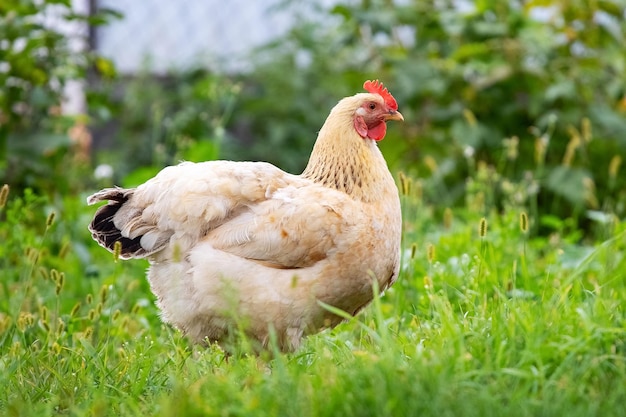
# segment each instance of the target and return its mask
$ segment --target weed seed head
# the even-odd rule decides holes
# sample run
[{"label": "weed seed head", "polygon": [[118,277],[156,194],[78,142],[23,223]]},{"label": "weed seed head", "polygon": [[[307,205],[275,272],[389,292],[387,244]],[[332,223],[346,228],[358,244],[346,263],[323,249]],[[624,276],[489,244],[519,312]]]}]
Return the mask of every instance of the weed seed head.
[{"label": "weed seed head", "polygon": [[535,163],[540,166],[544,164],[547,149],[549,142],[549,138],[546,134],[536,137],[534,151]]},{"label": "weed seed head", "polygon": [[444,228],[448,230],[451,226],[453,221],[453,214],[452,210],[448,207],[444,210],[443,217],[443,224]]},{"label": "weed seed head", "polygon": [[117,262],[120,256],[121,252],[122,246],[120,241],[116,241],[114,244],[113,251],[114,261]]},{"label": "weed seed head", "polygon": [[49,278],[49,274],[47,269],[44,267],[40,267],[38,270],[39,273],[44,280],[46,280]]},{"label": "weed seed head", "polygon": [[481,239],[486,237],[487,233],[488,224],[486,218],[482,217],[479,223],[479,236]]},{"label": "weed seed head", "polygon": [[476,126],[477,122],[477,120],[473,112],[469,109],[465,108],[464,110],[463,108],[463,115],[467,123],[472,127]]},{"label": "weed seed head", "polygon": [[100,290],[100,299],[101,303],[105,303],[106,301],[108,296],[109,288],[107,285],[103,285]]},{"label": "weed seed head", "polygon": [[523,233],[527,233],[528,231],[528,217],[526,213],[527,212],[522,211],[520,214],[520,229],[522,232]]},{"label": "weed seed head", "polygon": [[125,351],[123,347],[122,347],[117,350],[118,356],[122,359],[126,359],[127,357],[126,351]]},{"label": "weed seed head", "polygon": [[64,273],[62,272],[58,274],[58,278],[56,281],[56,286],[55,291],[57,296],[59,295],[64,285],[65,277]]},{"label": "weed seed head", "polygon": [[47,321],[49,316],[48,314],[48,310],[46,306],[41,306],[40,310],[40,314],[41,318],[43,321]]},{"label": "weed seed head", "polygon": [[43,329],[46,333],[49,333],[50,331],[50,327],[47,321],[43,320],[40,320],[40,324]]},{"label": "weed seed head", "polygon": [[81,303],[79,302],[77,302],[72,309],[70,313],[70,317],[75,317],[79,310],[81,306]]},{"label": "weed seed head", "polygon": [[9,353],[9,356],[18,356],[22,354],[23,348],[22,350],[22,345],[19,341],[15,341],[11,346]]},{"label": "weed seed head", "polygon": [[579,135],[576,129],[572,127],[568,130],[571,136],[570,140],[567,145],[563,159],[562,164],[567,167],[571,166],[572,161],[574,157],[576,149],[580,146],[581,140]]},{"label": "weed seed head", "polygon": [[46,222],[46,228],[50,228],[53,224],[56,216],[56,214],[53,210],[48,216]]},{"label": "weed seed head", "polygon": [[424,157],[424,163],[429,169],[433,174],[437,172],[438,169],[438,165],[436,161],[432,156],[428,155]]},{"label": "weed seed head", "polygon": [[27,247],[25,250],[25,254],[27,258],[30,261],[34,264],[38,262],[39,256],[39,251],[36,249],[31,247]]},{"label": "weed seed head", "polygon": [[583,182],[584,195],[586,203],[593,208],[596,208],[600,205],[596,197],[596,192],[595,183],[592,178],[588,177],[584,177],[582,182]]},{"label": "weed seed head", "polygon": [[431,277],[427,275],[428,276],[424,276],[423,280],[425,289],[429,289],[432,288],[432,281]]},{"label": "weed seed head", "polygon": [[436,251],[435,246],[431,243],[429,243],[427,247],[427,258],[428,262],[432,264],[435,260],[436,256]]},{"label": "weed seed head", "polygon": [[12,321],[12,317],[7,315],[0,313],[0,335],[2,335],[11,327]]},{"label": "weed seed head", "polygon": [[583,139],[585,143],[589,143],[591,141],[592,137],[592,127],[590,119],[586,117],[585,116],[582,120],[581,125],[581,129],[582,139]]},{"label": "weed seed head", "polygon": [[411,180],[402,172],[399,173],[400,187],[400,191],[402,195],[406,196],[410,194],[411,188]]},{"label": "weed seed head", "polygon": [[609,178],[614,181],[616,178],[618,174],[622,161],[622,157],[619,155],[614,155],[611,160],[609,164]]},{"label": "weed seed head", "polygon": [[65,242],[59,251],[59,258],[64,259],[65,257],[69,252],[71,248],[71,246],[69,242]]},{"label": "weed seed head", "polygon": [[8,184],[4,184],[0,190],[0,209],[5,207],[8,198],[9,192],[10,189]]},{"label": "weed seed head", "polygon": [[31,313],[25,312],[21,312],[18,318],[17,322],[17,326],[20,331],[23,332],[28,328],[32,326],[35,322],[35,318],[34,317]]},{"label": "weed seed head", "polygon": [[62,334],[65,329],[65,322],[60,318],[58,318],[57,323],[57,335],[58,335]]}]

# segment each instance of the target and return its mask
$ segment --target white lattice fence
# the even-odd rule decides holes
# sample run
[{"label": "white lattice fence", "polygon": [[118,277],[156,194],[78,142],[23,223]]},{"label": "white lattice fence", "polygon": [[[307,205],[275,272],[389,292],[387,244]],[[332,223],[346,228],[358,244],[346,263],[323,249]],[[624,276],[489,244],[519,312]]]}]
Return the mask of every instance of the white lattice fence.
[{"label": "white lattice fence", "polygon": [[292,19],[288,13],[279,11],[275,7],[279,0],[187,0],[183,1],[155,0],[129,1],[125,0],[98,0],[98,6],[119,10],[125,17],[96,30],[96,48],[103,55],[112,59],[120,73],[134,73],[148,63],[149,70],[159,73],[174,68],[181,68],[200,63],[217,69],[234,70],[245,68],[245,56],[253,48],[262,44],[283,33],[288,29]]}]

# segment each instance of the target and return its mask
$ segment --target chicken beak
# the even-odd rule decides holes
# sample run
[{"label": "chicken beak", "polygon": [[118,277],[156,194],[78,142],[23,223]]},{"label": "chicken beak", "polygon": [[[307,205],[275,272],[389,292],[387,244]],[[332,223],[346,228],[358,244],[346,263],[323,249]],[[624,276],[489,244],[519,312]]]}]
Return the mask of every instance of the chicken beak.
[{"label": "chicken beak", "polygon": [[403,115],[399,112],[394,110],[391,110],[385,115],[384,120],[387,121],[393,120],[398,121],[404,121],[404,119]]}]

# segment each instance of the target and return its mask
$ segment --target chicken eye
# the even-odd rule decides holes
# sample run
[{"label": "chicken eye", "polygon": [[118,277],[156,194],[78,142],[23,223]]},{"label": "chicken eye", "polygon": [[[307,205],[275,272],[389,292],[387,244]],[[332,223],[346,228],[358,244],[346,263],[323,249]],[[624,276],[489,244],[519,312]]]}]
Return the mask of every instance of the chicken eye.
[{"label": "chicken eye", "polygon": [[376,104],[374,103],[370,103],[369,106],[370,109],[373,110],[376,108]]}]

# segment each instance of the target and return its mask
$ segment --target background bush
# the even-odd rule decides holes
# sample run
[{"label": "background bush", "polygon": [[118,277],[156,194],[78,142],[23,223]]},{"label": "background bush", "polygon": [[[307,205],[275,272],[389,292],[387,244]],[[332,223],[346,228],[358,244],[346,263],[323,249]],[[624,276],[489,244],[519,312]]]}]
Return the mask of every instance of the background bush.
[{"label": "background bush", "polygon": [[[398,100],[407,122],[391,129],[381,145],[392,167],[429,179],[439,187],[429,198],[444,206],[459,204],[467,188],[466,179],[479,160],[498,169],[494,198],[502,199],[512,183],[527,185],[522,204],[533,205],[539,212],[580,219],[586,209],[605,210],[624,215],[624,177],[617,174],[626,149],[626,70],[624,6],[616,2],[475,2],[469,11],[459,10],[450,2],[402,2],[364,0],[340,3],[316,18],[306,17],[284,38],[259,53],[259,63],[246,78],[247,83],[229,126],[243,144],[254,143],[244,155],[249,158],[260,157],[297,171],[303,167],[312,141],[327,111],[339,98],[359,90],[364,79],[375,77],[383,79]],[[245,135],[238,131],[243,123]]]},{"label": "background bush", "polygon": [[181,160],[192,160],[197,161],[217,159],[221,156],[220,148],[225,134],[224,123],[231,115],[239,86],[225,77],[213,74],[201,68],[196,68],[156,78],[146,70],[135,77],[128,77],[110,82],[99,82],[99,89],[103,92],[108,91],[109,106],[115,116],[95,126],[95,162],[109,164],[114,167],[115,181],[123,181],[135,185],[146,180],[167,165],[175,164]]},{"label": "background bush", "polygon": [[[80,189],[85,185],[75,179],[84,177],[84,168],[89,156],[90,136],[87,127],[89,121],[84,116],[67,117],[60,114],[64,87],[69,80],[86,81],[91,68],[98,68],[104,77],[115,76],[111,63],[93,53],[80,51],[71,47],[67,35],[50,23],[51,15],[65,22],[80,21],[95,26],[107,23],[112,18],[120,16],[116,12],[104,9],[91,16],[77,14],[73,11],[70,0],[7,0],[0,3],[0,93],[0,176],[4,177],[4,181],[20,188],[33,187],[47,193],[64,192]],[[90,108],[97,108],[97,95],[90,95]]]},{"label": "background bush", "polygon": [[[9,2],[0,29],[6,39],[2,52],[10,70],[0,74],[7,87],[1,96],[3,163],[0,167],[9,184],[70,192],[95,184],[88,170],[101,163],[112,165],[114,176],[103,181],[134,185],[177,160],[234,159],[266,160],[294,173],[302,171],[317,133],[329,110],[340,98],[361,90],[364,79],[381,78],[395,95],[407,122],[392,127],[381,145],[393,171],[401,170],[422,178],[424,198],[442,208],[464,204],[468,192],[476,195],[476,210],[486,210],[480,199],[492,201],[500,208],[511,204],[529,209],[536,219],[534,230],[553,231],[548,215],[570,219],[587,229],[611,215],[625,215],[626,177],[619,174],[626,147],[626,99],[625,6],[614,1],[469,2],[461,7],[454,2],[395,2],[387,0],[340,1],[329,9],[304,7],[291,0],[283,3],[297,18],[292,31],[251,55],[247,72],[235,75],[215,74],[204,68],[183,69],[156,79],[147,71],[132,78],[118,79],[110,62],[96,55],[71,53],[63,35],[37,23],[35,2]],[[88,80],[88,117],[67,119],[58,114],[61,86],[69,78]],[[43,1],[43,7],[63,7],[66,19],[89,19],[72,13],[68,1]],[[104,23],[116,13],[105,10],[91,20],[93,24]],[[92,162],[81,156],[94,134]],[[472,175],[480,170],[488,177],[481,186]],[[16,47],[19,39],[27,39],[25,48]],[[69,177],[68,169],[78,169]]]}]

